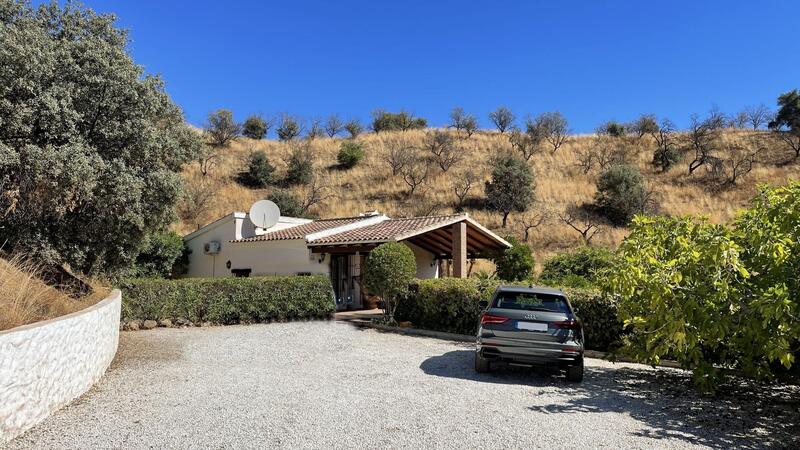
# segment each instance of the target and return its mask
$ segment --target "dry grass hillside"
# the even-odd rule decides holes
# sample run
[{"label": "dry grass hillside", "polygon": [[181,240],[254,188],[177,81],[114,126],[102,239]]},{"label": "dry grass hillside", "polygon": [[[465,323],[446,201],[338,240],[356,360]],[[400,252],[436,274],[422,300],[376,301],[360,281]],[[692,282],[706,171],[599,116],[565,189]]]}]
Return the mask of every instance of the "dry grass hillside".
[{"label": "dry grass hillside", "polygon": [[[529,213],[511,213],[507,229],[501,229],[501,216],[482,207],[485,181],[490,179],[490,159],[499,152],[513,152],[508,133],[482,131],[472,136],[458,135],[456,145],[462,159],[446,172],[434,164],[428,177],[413,196],[407,195],[409,188],[401,175],[393,175],[386,158],[392,147],[424,147],[427,130],[369,133],[356,138],[365,146],[366,156],[356,167],[345,171],[336,168],[336,156],[343,139],[318,138],[289,144],[271,140],[255,141],[241,137],[221,152],[217,162],[204,177],[196,163],[184,169],[189,198],[200,206],[174,227],[184,233],[233,211],[247,211],[251,203],[266,196],[270,189],[250,189],[237,183],[236,174],[246,169],[250,152],[263,149],[281,177],[286,171],[286,159],[295,145],[309,145],[315,157],[316,186],[322,188],[324,201],[310,209],[311,214],[322,217],[348,216],[375,209],[394,217],[453,213],[456,200],[454,187],[468,170],[474,172],[476,179],[470,191],[465,210],[481,222],[502,234],[524,235],[524,223],[537,221],[539,214],[545,213],[544,222],[531,230],[528,242],[540,262],[542,257],[580,245],[582,236],[559,218],[569,206],[591,202],[595,193],[595,183],[600,170],[596,165],[586,172],[580,165],[581,154],[601,147],[623,149],[627,163],[637,166],[645,176],[658,213],[674,215],[707,215],[713,223],[729,221],[754,193],[758,183],[782,184],[798,175],[799,165],[792,159],[793,154],[767,132],[727,130],[722,134],[723,149],[731,149],[731,155],[717,154],[726,165],[737,159],[734,149],[761,147],[752,170],[731,185],[720,185],[704,167],[689,176],[687,168],[695,153],[688,151],[682,161],[666,173],[661,173],[650,164],[656,142],[651,136],[614,138],[589,135],[573,136],[553,154],[545,145],[528,161],[536,177],[536,203]],[[627,229],[602,224],[591,245],[614,247],[625,237]],[[307,195],[308,187],[289,188],[300,197]]]}]

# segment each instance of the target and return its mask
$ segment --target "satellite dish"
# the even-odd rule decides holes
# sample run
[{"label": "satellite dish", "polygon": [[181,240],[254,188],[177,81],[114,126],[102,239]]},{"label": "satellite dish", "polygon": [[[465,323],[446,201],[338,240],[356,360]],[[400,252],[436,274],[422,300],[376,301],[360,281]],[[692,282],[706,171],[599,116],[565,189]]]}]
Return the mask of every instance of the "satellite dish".
[{"label": "satellite dish", "polygon": [[261,200],[254,203],[250,208],[249,215],[251,222],[257,227],[266,229],[272,227],[278,222],[280,215],[279,207],[273,202],[268,200]]}]

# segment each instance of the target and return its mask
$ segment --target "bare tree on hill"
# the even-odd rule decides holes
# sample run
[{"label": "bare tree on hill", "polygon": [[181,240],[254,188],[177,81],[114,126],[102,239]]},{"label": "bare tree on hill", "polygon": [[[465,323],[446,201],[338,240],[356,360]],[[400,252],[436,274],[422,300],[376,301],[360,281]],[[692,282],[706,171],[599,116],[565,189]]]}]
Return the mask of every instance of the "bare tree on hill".
[{"label": "bare tree on hill", "polygon": [[585,210],[587,209],[574,205],[569,207],[563,212],[558,215],[560,220],[575,231],[579,233],[584,244],[589,245],[591,241],[602,229],[600,226],[601,220],[595,215]]},{"label": "bare tree on hill", "polygon": [[772,113],[766,105],[760,104],[761,105],[747,107],[744,111],[748,122],[753,130],[757,130],[763,126],[767,125],[771,119]]},{"label": "bare tree on hill", "polygon": [[456,147],[455,142],[451,134],[443,131],[435,130],[426,133],[424,143],[425,148],[432,156],[436,163],[443,172],[447,172],[451,167],[459,162],[463,159],[463,153],[461,149]]},{"label": "bare tree on hill", "polygon": [[330,138],[334,137],[345,129],[345,125],[341,118],[336,114],[331,114],[327,119],[325,125],[325,131]]},{"label": "bare tree on hill", "polygon": [[495,110],[489,113],[489,117],[492,122],[499,131],[503,133],[512,126],[515,119],[515,116],[512,111],[508,108],[504,106],[501,106]]}]

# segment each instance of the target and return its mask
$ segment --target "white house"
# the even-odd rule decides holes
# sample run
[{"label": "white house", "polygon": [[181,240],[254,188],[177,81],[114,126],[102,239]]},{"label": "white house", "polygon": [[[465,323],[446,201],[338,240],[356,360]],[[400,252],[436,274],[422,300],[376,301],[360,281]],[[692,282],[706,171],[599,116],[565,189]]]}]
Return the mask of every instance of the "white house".
[{"label": "white house", "polygon": [[328,274],[331,278],[339,309],[361,308],[361,290],[360,281],[361,267],[370,250],[383,243],[393,241],[403,243],[411,248],[416,258],[418,278],[437,278],[446,266],[452,266],[453,277],[466,277],[466,259],[485,257],[495,251],[510,247],[510,244],[465,214],[392,219],[376,212],[349,217],[313,220],[281,216],[275,225],[267,229],[258,228],[250,220],[247,213],[235,212],[219,219],[184,237],[190,251],[188,277],[203,277]]}]

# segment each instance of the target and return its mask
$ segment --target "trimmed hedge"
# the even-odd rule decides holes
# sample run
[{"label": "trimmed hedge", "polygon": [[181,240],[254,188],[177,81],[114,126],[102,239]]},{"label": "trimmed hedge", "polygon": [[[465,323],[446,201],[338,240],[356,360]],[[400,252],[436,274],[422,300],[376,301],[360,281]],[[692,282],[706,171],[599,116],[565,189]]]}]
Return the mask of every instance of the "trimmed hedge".
[{"label": "trimmed hedge", "polygon": [[185,319],[195,323],[208,322],[224,324],[331,318],[335,310],[331,285],[328,276],[271,276],[269,277],[237,278],[190,278],[173,280],[159,279],[125,279],[119,286],[123,293],[122,320],[134,320]]},{"label": "trimmed hedge", "polygon": [[[443,278],[439,279],[416,280],[412,283],[409,295],[400,302],[396,314],[397,321],[410,321],[415,327],[439,331],[464,334],[475,334],[480,313],[479,300],[490,300],[495,289],[499,283],[493,280]],[[606,351],[611,350],[619,340],[622,334],[623,326],[617,317],[617,302],[595,290],[569,288],[564,290],[573,307],[579,309],[577,314],[582,321],[587,349]]]}]

